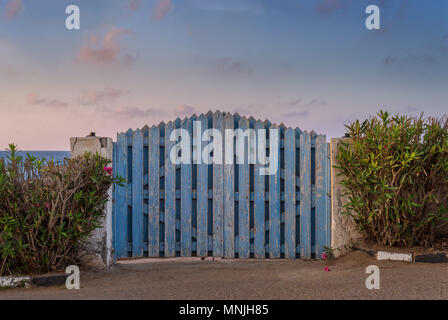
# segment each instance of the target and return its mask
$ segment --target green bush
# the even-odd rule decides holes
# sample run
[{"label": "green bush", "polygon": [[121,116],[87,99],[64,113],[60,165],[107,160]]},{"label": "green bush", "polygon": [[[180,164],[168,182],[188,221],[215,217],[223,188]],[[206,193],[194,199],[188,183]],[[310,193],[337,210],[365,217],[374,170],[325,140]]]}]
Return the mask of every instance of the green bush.
[{"label": "green bush", "polygon": [[18,156],[15,145],[10,145],[9,155],[6,160],[0,160],[0,275],[11,274],[32,274],[63,270],[67,265],[76,263],[84,241],[100,224],[108,197],[108,191],[111,185],[116,182],[108,165],[109,161],[97,155],[87,154],[66,160],[60,165],[51,160],[38,159],[29,155],[25,157]]},{"label": "green bush", "polygon": [[359,229],[368,241],[389,246],[432,246],[437,239],[436,226],[445,218],[448,186],[448,121],[446,117],[440,119],[421,116],[417,117],[398,115],[391,116],[389,113],[381,111],[377,115],[362,122],[356,121],[346,126],[350,138],[349,142],[340,143],[336,159],[347,201],[343,213],[352,216]]}]

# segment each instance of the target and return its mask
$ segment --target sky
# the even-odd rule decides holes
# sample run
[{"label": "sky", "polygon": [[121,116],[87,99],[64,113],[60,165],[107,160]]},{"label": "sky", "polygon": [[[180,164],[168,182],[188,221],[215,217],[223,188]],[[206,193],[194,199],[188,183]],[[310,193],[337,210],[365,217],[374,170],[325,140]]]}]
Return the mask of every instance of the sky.
[{"label": "sky", "polygon": [[[327,135],[327,139],[345,134],[344,123],[372,116],[381,109],[396,113],[442,116],[448,111],[448,0],[309,0],[85,0],[0,0],[0,150],[13,141],[23,150],[69,150],[69,137],[86,135],[93,131],[100,136],[116,137],[117,132],[216,110],[232,112]],[[365,27],[366,7],[373,4],[380,8],[380,30],[369,30]],[[80,30],[67,30],[65,8],[76,4],[80,10]]]}]

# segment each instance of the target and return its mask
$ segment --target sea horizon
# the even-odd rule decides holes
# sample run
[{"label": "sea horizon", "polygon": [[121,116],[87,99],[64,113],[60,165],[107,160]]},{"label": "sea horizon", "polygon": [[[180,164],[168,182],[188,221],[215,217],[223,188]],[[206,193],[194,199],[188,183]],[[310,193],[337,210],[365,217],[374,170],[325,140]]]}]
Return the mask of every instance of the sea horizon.
[{"label": "sea horizon", "polygon": [[[69,151],[63,151],[41,150],[20,150],[16,153],[21,156],[25,156],[29,154],[36,157],[36,158],[49,160],[54,159],[57,163],[62,163],[65,158],[69,158],[71,156],[71,152]],[[9,152],[10,151],[5,150],[4,151],[0,151],[0,159],[6,158],[8,156]]]}]

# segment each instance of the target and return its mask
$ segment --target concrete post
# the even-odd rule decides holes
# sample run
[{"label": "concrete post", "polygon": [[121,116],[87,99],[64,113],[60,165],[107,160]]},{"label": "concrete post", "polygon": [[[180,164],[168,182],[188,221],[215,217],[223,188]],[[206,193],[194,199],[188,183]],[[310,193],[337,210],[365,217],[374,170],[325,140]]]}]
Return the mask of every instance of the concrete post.
[{"label": "concrete post", "polygon": [[[95,268],[100,268],[109,267],[113,260],[112,229],[112,200],[111,200],[106,204],[106,211],[102,223],[102,228],[96,229],[88,240],[87,243],[87,252],[81,259],[81,263],[88,267]],[[71,158],[88,152],[94,154],[98,153],[101,156],[111,160],[113,159],[113,142],[111,138],[103,137],[90,136],[86,137],[76,137],[70,138]],[[112,199],[112,189],[109,190],[109,198]]]},{"label": "concrete post", "polygon": [[359,242],[363,238],[356,228],[355,224],[350,216],[342,215],[343,207],[347,202],[343,195],[344,188],[340,182],[342,178],[338,176],[339,170],[335,168],[338,145],[341,141],[348,142],[350,138],[332,138],[330,143],[331,161],[331,203],[332,207],[331,228],[331,248],[339,248],[342,250],[336,250],[334,253],[336,257],[344,253],[343,246]]}]

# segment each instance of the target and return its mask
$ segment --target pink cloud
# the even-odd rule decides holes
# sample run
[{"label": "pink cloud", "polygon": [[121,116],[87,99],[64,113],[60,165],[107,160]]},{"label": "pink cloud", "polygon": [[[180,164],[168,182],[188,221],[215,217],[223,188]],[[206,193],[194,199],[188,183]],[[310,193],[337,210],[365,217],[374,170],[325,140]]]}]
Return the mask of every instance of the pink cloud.
[{"label": "pink cloud", "polygon": [[11,20],[13,19],[22,11],[23,7],[22,0],[10,0],[6,5],[6,7],[5,16],[7,20]]},{"label": "pink cloud", "polygon": [[157,20],[161,20],[162,19],[171,11],[173,7],[172,2],[171,0],[158,0],[158,2],[156,4],[155,9],[153,15],[153,19]]},{"label": "pink cloud", "polygon": [[68,106],[69,105],[65,102],[57,99],[41,97],[39,94],[33,93],[29,93],[26,98],[26,102],[29,104],[36,105],[42,105],[46,107],[55,108],[59,109],[60,108],[64,108]]},{"label": "pink cloud", "polygon": [[154,117],[158,118],[166,114],[164,111],[150,108],[130,107],[120,107],[112,109],[108,108],[100,110],[98,110],[107,116],[113,118],[134,119],[148,117]]},{"label": "pink cloud", "polygon": [[[131,35],[136,33],[131,30],[124,29],[114,28],[105,35],[102,41],[98,41],[98,37],[94,35],[90,37],[88,45],[83,47],[80,51],[77,59],[79,62],[86,63],[107,64],[119,62],[121,48],[117,40],[118,37],[122,35]],[[129,61],[133,62],[136,58],[128,53],[125,58],[125,63],[129,65]],[[130,59],[129,57],[133,57],[135,59]]]},{"label": "pink cloud", "polygon": [[104,89],[100,90],[90,90],[88,91],[83,95],[77,99],[78,103],[84,105],[91,105],[96,104],[102,101],[109,101],[117,98],[121,96],[125,93],[123,90],[110,87],[111,86],[106,86]]},{"label": "pink cloud", "polygon": [[132,11],[137,11],[140,7],[142,3],[142,0],[132,0],[128,1],[128,8]]},{"label": "pink cloud", "polygon": [[116,44],[116,38],[121,35],[131,35],[135,34],[135,32],[131,30],[125,29],[114,28],[106,34],[103,41],[103,45],[104,47],[111,46]]},{"label": "pink cloud", "polygon": [[175,115],[179,117],[191,116],[191,115],[195,113],[195,108],[184,104],[177,106],[175,110]]}]

